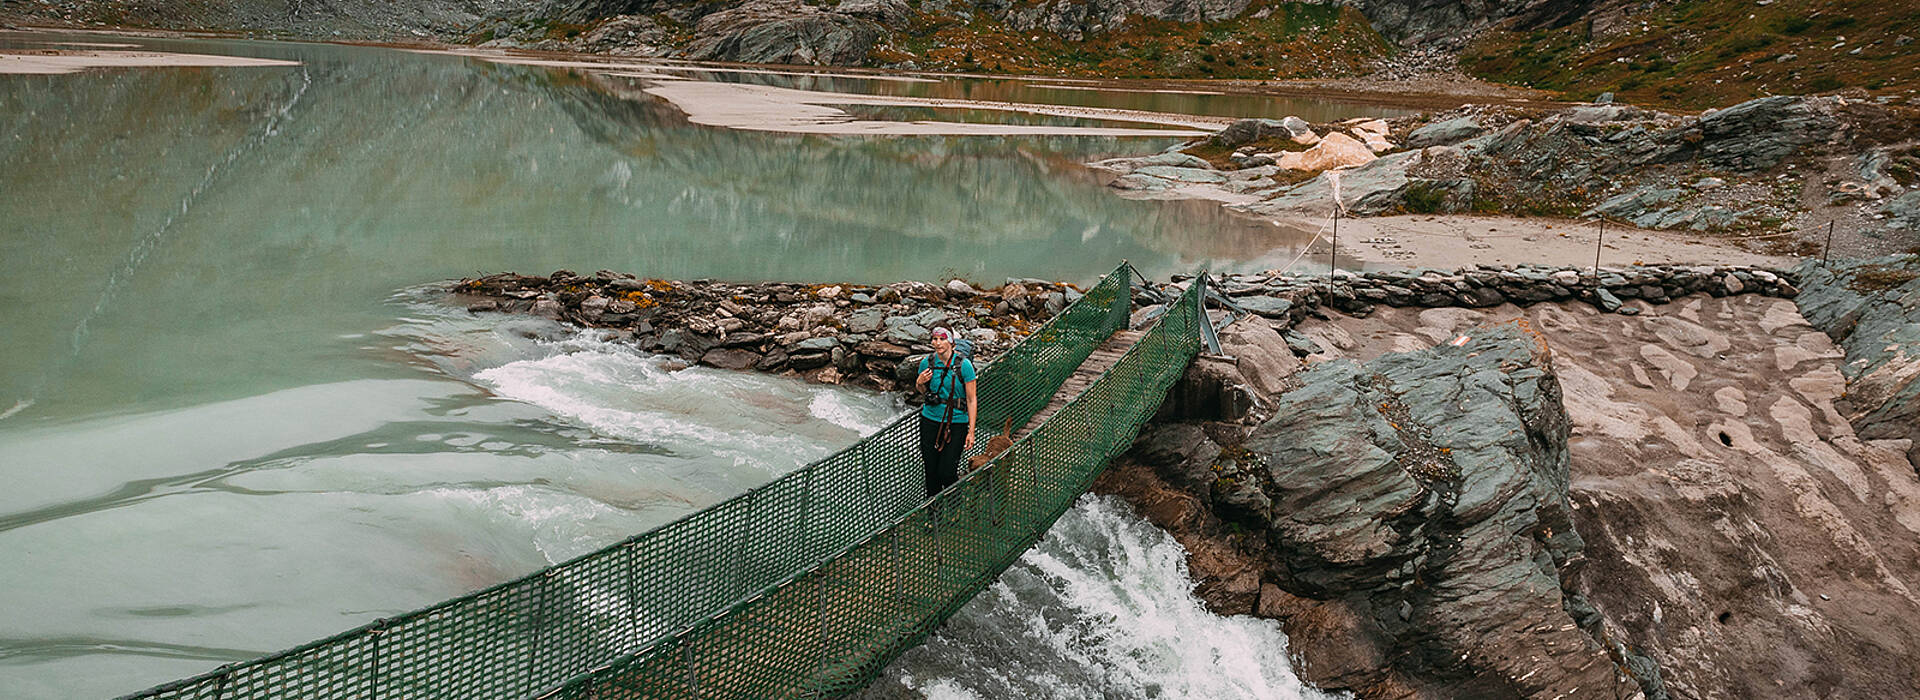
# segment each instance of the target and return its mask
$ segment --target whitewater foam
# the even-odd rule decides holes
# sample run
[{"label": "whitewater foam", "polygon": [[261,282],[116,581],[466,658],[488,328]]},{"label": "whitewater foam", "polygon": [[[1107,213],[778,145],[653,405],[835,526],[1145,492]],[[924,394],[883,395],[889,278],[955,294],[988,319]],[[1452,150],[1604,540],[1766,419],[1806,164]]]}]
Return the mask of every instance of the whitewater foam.
[{"label": "whitewater foam", "polygon": [[984,593],[966,605],[926,643],[899,658],[868,695],[884,697],[881,687],[891,684],[941,698],[998,697],[1082,698],[1119,697],[1243,698],[1309,700],[1339,697],[1306,686],[1293,675],[1285,636],[1277,622],[1245,616],[1224,617],[1211,613],[1195,595],[1185,564],[1185,552],[1171,536],[1139,518],[1125,503],[1111,497],[1083,496],[1047,535]]}]

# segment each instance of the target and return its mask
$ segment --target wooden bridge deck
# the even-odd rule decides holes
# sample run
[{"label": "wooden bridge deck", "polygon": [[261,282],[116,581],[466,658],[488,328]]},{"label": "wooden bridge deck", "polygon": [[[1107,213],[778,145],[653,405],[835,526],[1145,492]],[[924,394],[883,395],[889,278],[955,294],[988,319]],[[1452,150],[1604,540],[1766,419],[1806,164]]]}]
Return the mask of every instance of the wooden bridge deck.
[{"label": "wooden bridge deck", "polygon": [[1123,330],[1115,333],[1094,350],[1091,354],[1059,388],[1046,406],[1036,413],[1031,420],[1013,433],[1012,438],[1016,441],[1035,430],[1053,415],[1077,397],[1106,371],[1114,366],[1137,341],[1145,335],[1145,331]]}]

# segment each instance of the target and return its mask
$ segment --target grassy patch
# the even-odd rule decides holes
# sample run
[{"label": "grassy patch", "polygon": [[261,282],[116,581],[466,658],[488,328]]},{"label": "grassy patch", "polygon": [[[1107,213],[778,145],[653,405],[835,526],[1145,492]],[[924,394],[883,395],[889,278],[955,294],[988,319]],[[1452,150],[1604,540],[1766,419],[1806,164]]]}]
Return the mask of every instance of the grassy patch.
[{"label": "grassy patch", "polygon": [[[1889,95],[1920,88],[1920,52],[1894,43],[1898,35],[1920,36],[1920,16],[1909,4],[1870,0],[1784,0],[1761,6],[1745,0],[1696,0],[1684,3],[1660,4],[1623,22],[1596,31],[1594,22],[1534,31],[1495,30],[1482,35],[1462,53],[1461,65],[1467,72],[1489,80],[1546,89],[1575,100],[1610,91],[1632,101],[1690,108],[1721,106],[1768,94],[1801,94],[1857,87]],[[1775,59],[1788,53],[1796,57],[1782,62]]]},{"label": "grassy patch", "polygon": [[1405,190],[1403,208],[1406,213],[1419,214],[1425,214],[1444,213],[1447,191],[1420,183],[1411,185]]},{"label": "grassy patch", "polygon": [[1894,289],[1920,278],[1920,272],[1913,269],[1913,261],[1909,260],[1907,264],[1899,266],[1885,265],[1867,265],[1856,270],[1848,284],[1849,288],[1856,292],[1871,293]]},{"label": "grassy patch", "polygon": [[984,71],[1084,77],[1141,78],[1210,78],[1265,79],[1361,74],[1376,58],[1390,54],[1391,48],[1355,9],[1337,5],[1256,0],[1240,17],[1216,23],[1171,22],[1132,16],[1118,27],[1074,41],[1015,30],[980,13],[967,22],[949,15],[921,15],[894,43],[893,48],[915,56],[924,69]]}]

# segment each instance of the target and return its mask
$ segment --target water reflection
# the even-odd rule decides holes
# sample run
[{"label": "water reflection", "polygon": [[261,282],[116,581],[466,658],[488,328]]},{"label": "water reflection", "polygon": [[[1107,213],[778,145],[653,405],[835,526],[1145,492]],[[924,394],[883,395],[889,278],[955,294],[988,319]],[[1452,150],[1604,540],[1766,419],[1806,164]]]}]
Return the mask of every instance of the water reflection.
[{"label": "water reflection", "polygon": [[879,281],[961,275],[989,284],[1013,275],[1087,280],[1127,258],[1151,274],[1187,269],[1206,259],[1249,259],[1299,242],[1201,203],[1134,202],[1113,197],[1080,161],[1161,148],[1167,141],[1106,138],[830,138],[731,132],[688,125],[674,108],[643,94],[636,80],[440,56],[327,46],[228,43],[187,46],[301,60],[297,68],[120,70],[76,76],[0,76],[0,123],[12,137],[0,143],[0,221],[8,222],[0,267],[0,296],[17,312],[0,348],[11,359],[0,371],[0,404],[37,400],[23,415],[48,415],[50,401],[85,400],[95,408],[155,401],[204,400],[342,378],[342,357],[358,351],[335,337],[377,326],[381,298],[400,286],[501,270],[618,269],[656,277]]}]

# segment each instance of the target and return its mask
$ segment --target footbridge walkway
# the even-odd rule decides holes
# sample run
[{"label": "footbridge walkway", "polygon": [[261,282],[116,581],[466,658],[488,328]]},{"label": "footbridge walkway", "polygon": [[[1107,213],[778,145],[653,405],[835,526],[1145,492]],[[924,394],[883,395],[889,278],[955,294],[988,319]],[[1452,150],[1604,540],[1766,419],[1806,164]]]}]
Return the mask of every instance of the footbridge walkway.
[{"label": "footbridge walkway", "polygon": [[263,700],[765,698],[830,698],[865,687],[895,656],[918,643],[1022,555],[1130,442],[1198,351],[1207,326],[1202,315],[1203,282],[1192,283],[1145,332],[1129,331],[1132,269],[1124,262],[1071,306],[980,371],[981,433],[1010,419],[1021,427],[1011,448],[929,502],[924,496],[913,412],[834,455],[680,520],[522,578],[304,645],[127,696],[144,699]]}]

